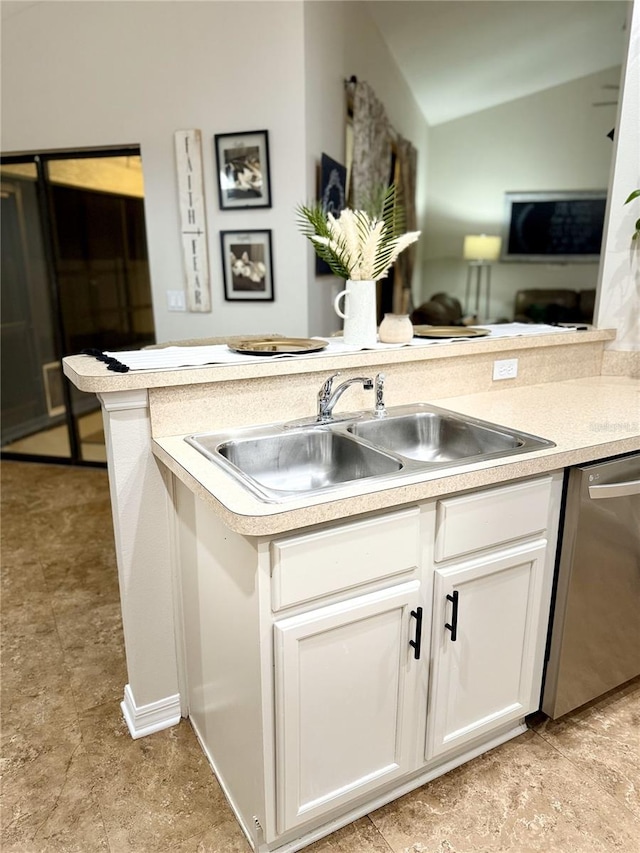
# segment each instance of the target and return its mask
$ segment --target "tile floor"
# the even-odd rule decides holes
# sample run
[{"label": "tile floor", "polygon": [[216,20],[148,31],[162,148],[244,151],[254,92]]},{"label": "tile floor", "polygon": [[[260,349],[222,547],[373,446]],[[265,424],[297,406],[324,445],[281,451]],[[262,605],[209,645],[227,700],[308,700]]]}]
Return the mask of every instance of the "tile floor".
[{"label": "tile floor", "polygon": [[[16,462],[2,462],[2,828],[1,853],[95,853],[248,853],[249,849],[198,746],[188,722],[133,742],[118,711],[126,679],[106,471]],[[640,679],[560,721],[533,721],[530,731],[307,848],[310,853],[533,853],[630,853],[640,849]]]}]

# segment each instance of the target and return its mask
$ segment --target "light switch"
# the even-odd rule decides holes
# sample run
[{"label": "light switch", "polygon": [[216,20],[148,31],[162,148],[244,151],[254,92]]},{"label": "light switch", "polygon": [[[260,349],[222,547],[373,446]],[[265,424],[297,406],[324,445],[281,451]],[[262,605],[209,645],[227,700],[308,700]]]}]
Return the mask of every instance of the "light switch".
[{"label": "light switch", "polygon": [[186,311],[186,304],[184,291],[180,290],[169,290],[166,292],[167,298],[167,306],[169,311],[178,312],[182,312]]}]

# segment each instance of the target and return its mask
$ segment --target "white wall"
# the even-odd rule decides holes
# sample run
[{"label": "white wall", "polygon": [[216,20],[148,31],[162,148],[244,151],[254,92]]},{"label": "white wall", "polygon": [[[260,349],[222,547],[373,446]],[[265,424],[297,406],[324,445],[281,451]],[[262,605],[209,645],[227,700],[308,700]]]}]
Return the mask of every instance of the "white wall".
[{"label": "white wall", "polygon": [[[137,144],[141,146],[145,184],[145,205],[157,340],[196,338],[225,334],[278,331],[284,334],[307,334],[306,248],[295,227],[293,208],[306,196],[305,170],[303,5],[298,2],[150,2],[50,2],[4,5],[2,39],[2,153]],[[213,310],[208,314],[168,313],[165,292],[184,287],[173,144],[174,130],[198,127],[202,132]],[[213,149],[213,134],[268,129],[269,133],[273,203],[272,209],[220,212],[218,208]],[[275,303],[228,303],[224,302],[219,231],[265,228],[273,231]]]},{"label": "white wall", "polygon": [[[300,201],[313,202],[317,197],[317,173],[323,152],[340,164],[345,164],[345,118],[346,114],[344,80],[348,73],[345,54],[347,47],[343,4],[335,2],[313,2],[305,4],[305,68],[307,147],[306,158],[308,197]],[[315,254],[309,243],[307,250],[307,275],[309,283],[308,304],[310,333],[316,335],[328,334],[339,329],[339,320],[332,308],[333,299],[344,286],[342,281],[334,276],[315,277]]]},{"label": "white wall", "polygon": [[[592,107],[592,101],[611,99],[611,91],[600,88],[605,84],[619,84],[621,68],[614,68],[493,108],[430,129],[429,198],[425,235],[422,292],[424,299],[439,291],[451,292],[463,302],[466,282],[466,263],[461,259],[464,234],[501,234],[504,214],[504,193],[508,191],[603,189],[608,188],[613,146],[607,134],[615,124],[616,106]],[[598,264],[499,263],[493,266],[490,318],[512,317],[515,292],[520,289],[539,287],[564,287],[581,290],[596,288]]]},{"label": "white wall", "polygon": [[[427,124],[405,80],[363,2],[310,2],[305,5],[306,112],[307,128],[307,173],[309,187],[316,187],[316,170],[323,152],[339,162],[345,163],[345,99],[344,80],[354,75],[360,80],[368,82],[384,105],[390,121],[395,130],[411,141],[417,149],[419,174],[417,200],[419,223],[426,205]],[[309,291],[310,329],[313,334],[327,334],[339,328],[339,321],[332,309],[333,298],[343,287],[343,282],[332,276],[315,277],[313,255],[309,252]]]},{"label": "white wall", "polygon": [[608,348],[619,351],[640,351],[640,239],[632,240],[636,220],[640,218],[640,198],[625,206],[625,201],[632,191],[640,188],[640,6],[635,4],[630,32],[629,52],[622,93],[620,116],[616,124],[615,144],[616,152],[609,203],[609,217],[596,315],[597,326],[601,328],[616,328],[618,332],[616,339]]}]

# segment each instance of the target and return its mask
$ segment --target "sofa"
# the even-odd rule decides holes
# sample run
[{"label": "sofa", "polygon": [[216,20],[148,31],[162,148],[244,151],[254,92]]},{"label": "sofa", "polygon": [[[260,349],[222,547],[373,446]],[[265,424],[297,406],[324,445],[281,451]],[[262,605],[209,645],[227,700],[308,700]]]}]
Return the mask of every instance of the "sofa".
[{"label": "sofa", "polygon": [[461,304],[457,298],[445,293],[437,293],[426,302],[414,309],[410,316],[411,322],[415,325],[449,326],[462,325],[463,310]]},{"label": "sofa", "polygon": [[596,289],[580,291],[565,289],[527,289],[516,292],[514,311],[514,321],[525,323],[547,323],[551,324],[566,323],[582,323],[591,324],[593,319]]}]

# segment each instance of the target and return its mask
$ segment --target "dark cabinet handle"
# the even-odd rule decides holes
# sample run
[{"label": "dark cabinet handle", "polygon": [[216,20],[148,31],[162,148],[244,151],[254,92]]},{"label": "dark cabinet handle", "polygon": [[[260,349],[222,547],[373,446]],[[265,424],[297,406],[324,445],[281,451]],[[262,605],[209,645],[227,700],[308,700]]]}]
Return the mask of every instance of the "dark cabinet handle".
[{"label": "dark cabinet handle", "polygon": [[417,607],[416,610],[411,610],[410,615],[416,619],[416,631],[415,640],[410,640],[409,643],[414,649],[414,657],[416,660],[420,660],[421,648],[422,619],[423,611],[422,607]]},{"label": "dark cabinet handle", "polygon": [[445,622],[445,628],[451,631],[451,641],[455,642],[457,638],[458,608],[458,597],[459,593],[456,589],[451,596],[447,594],[446,599],[452,602],[452,611],[451,624]]}]

